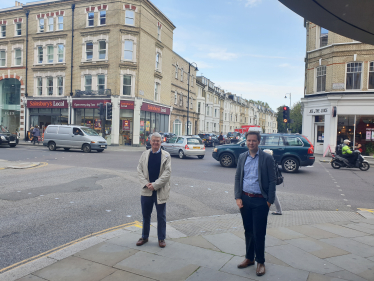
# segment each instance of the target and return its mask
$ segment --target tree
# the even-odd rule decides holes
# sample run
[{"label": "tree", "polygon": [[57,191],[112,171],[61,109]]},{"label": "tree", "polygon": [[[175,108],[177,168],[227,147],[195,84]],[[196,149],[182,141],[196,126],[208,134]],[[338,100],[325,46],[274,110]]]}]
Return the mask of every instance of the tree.
[{"label": "tree", "polygon": [[293,106],[290,112],[290,119],[294,122],[290,124],[290,128],[292,133],[302,133],[302,115],[301,111],[302,109],[302,105],[300,101],[293,105]]}]

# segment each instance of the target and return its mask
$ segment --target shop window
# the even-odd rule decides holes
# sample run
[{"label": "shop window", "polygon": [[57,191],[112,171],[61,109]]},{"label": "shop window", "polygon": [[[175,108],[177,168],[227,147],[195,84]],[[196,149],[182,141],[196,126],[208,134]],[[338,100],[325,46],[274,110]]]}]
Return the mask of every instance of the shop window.
[{"label": "shop window", "polygon": [[374,62],[370,62],[369,67],[369,77],[368,88],[370,89],[374,89]]},{"label": "shop window", "polygon": [[2,25],[1,28],[1,33],[0,31],[1,38],[5,38],[6,36],[6,25]]},{"label": "shop window", "polygon": [[361,79],[362,67],[362,63],[348,63],[347,66],[346,86],[346,89],[361,89]]},{"label": "shop window", "polygon": [[102,41],[99,41],[99,59],[103,59],[102,60],[106,59],[106,55],[107,49],[106,51],[107,46],[106,42],[104,40],[100,40]]},{"label": "shop window", "polygon": [[16,23],[15,26],[15,35],[17,36],[21,36],[22,34],[22,28],[21,30],[22,24],[20,23]]},{"label": "shop window", "polygon": [[123,78],[123,95],[130,96],[131,96],[131,77],[132,79],[131,75],[124,75]]},{"label": "shop window", "polygon": [[131,10],[126,10],[125,13],[125,24],[128,25],[134,25],[134,22],[135,12]]},{"label": "shop window", "polygon": [[57,45],[58,53],[58,62],[63,62],[64,60],[64,46],[63,44],[59,44]]},{"label": "shop window", "polygon": [[88,61],[92,61],[93,55],[93,42],[86,42],[86,60]]},{"label": "shop window", "polygon": [[17,48],[16,50],[15,48],[15,64],[16,66],[20,66],[22,62],[22,53],[21,49]]},{"label": "shop window", "polygon": [[38,52],[37,55],[37,59],[38,63],[43,63],[43,48],[42,46],[38,46],[37,51]]},{"label": "shop window", "polygon": [[100,15],[99,13],[100,19],[100,25],[106,25],[106,11],[104,10],[105,11],[100,11]]},{"label": "shop window", "polygon": [[94,12],[89,12],[87,15],[87,26],[89,27],[94,26]]},{"label": "shop window", "polygon": [[47,95],[52,96],[53,94],[53,77],[47,77],[46,80],[47,84],[46,82],[47,88]]},{"label": "shop window", "polygon": [[55,18],[51,17],[49,18],[48,19],[48,30],[49,32],[54,31],[54,19]]},{"label": "shop window", "polygon": [[50,45],[48,46],[47,47],[47,62],[49,63],[53,63],[54,59],[53,60],[54,50],[54,46]]},{"label": "shop window", "polygon": [[105,75],[98,75],[98,84],[97,89],[100,91],[104,92],[105,86]]},{"label": "shop window", "polygon": [[59,76],[58,78],[57,76],[57,81],[58,85],[57,83],[58,91],[58,95],[61,96],[63,95],[63,84],[64,80],[63,82],[63,77]]},{"label": "shop window", "polygon": [[0,50],[0,65],[1,67],[5,67],[6,65],[6,51],[4,50]]},{"label": "shop window", "polygon": [[58,19],[58,30],[63,30],[63,25],[64,17],[63,16],[59,16]]},{"label": "shop window", "polygon": [[339,115],[338,118],[338,124],[337,143],[338,145],[343,143],[344,139],[349,139],[352,143],[353,141],[354,128],[354,124],[355,116],[353,115]]},{"label": "shop window", "polygon": [[92,76],[90,75],[86,75],[85,78],[85,91],[90,92],[92,91]]},{"label": "shop window", "polygon": [[124,49],[124,58],[125,60],[129,60],[132,61],[133,59],[133,41],[131,40],[125,40]]},{"label": "shop window", "polygon": [[36,88],[37,94],[38,96],[42,96],[42,77],[37,77],[36,80]]}]

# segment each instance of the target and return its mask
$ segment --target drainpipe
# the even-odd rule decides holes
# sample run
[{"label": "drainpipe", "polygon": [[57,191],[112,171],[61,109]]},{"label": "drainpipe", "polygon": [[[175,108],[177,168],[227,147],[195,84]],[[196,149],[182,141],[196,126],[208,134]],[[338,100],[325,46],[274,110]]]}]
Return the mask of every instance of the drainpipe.
[{"label": "drainpipe", "polygon": [[[27,101],[28,93],[28,88],[27,84],[28,80],[28,23],[30,10],[26,10],[25,12],[26,18],[26,44],[25,67],[25,97]],[[24,108],[24,139],[26,142],[27,136],[27,103],[25,103]]]},{"label": "drainpipe", "polygon": [[72,91],[73,83],[73,51],[74,33],[74,18],[75,4],[73,4],[71,5],[72,13],[72,31],[71,54],[71,85],[70,89],[71,105],[69,108],[70,114],[69,113],[70,118],[69,120],[69,124],[71,124],[72,107],[72,103],[73,89]]}]

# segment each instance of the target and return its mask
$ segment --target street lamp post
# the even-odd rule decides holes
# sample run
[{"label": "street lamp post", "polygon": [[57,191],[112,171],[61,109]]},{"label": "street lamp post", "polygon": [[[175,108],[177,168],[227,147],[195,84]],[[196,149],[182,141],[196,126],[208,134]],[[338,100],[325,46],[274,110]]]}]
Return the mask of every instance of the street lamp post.
[{"label": "street lamp post", "polygon": [[195,64],[196,65],[195,70],[197,73],[198,69],[197,64],[194,62],[190,63],[189,63],[188,80],[188,91],[187,108],[187,136],[189,133],[189,104],[190,106],[189,101],[189,96],[190,80],[190,71],[191,65]]}]

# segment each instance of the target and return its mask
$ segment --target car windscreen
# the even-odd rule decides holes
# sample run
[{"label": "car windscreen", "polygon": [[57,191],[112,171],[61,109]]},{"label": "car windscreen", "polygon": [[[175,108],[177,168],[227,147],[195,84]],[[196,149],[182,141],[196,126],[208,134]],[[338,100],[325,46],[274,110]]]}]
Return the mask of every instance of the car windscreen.
[{"label": "car windscreen", "polygon": [[99,136],[97,132],[94,130],[90,128],[87,128],[81,127],[81,129],[83,132],[89,136]]},{"label": "car windscreen", "polygon": [[230,132],[226,135],[229,137],[233,136],[233,133]]},{"label": "car windscreen", "polygon": [[9,132],[4,126],[0,125],[0,132],[5,133],[9,133]]},{"label": "car windscreen", "polygon": [[202,144],[202,143],[201,139],[195,138],[188,138],[187,140],[187,144],[191,145],[198,144]]}]

